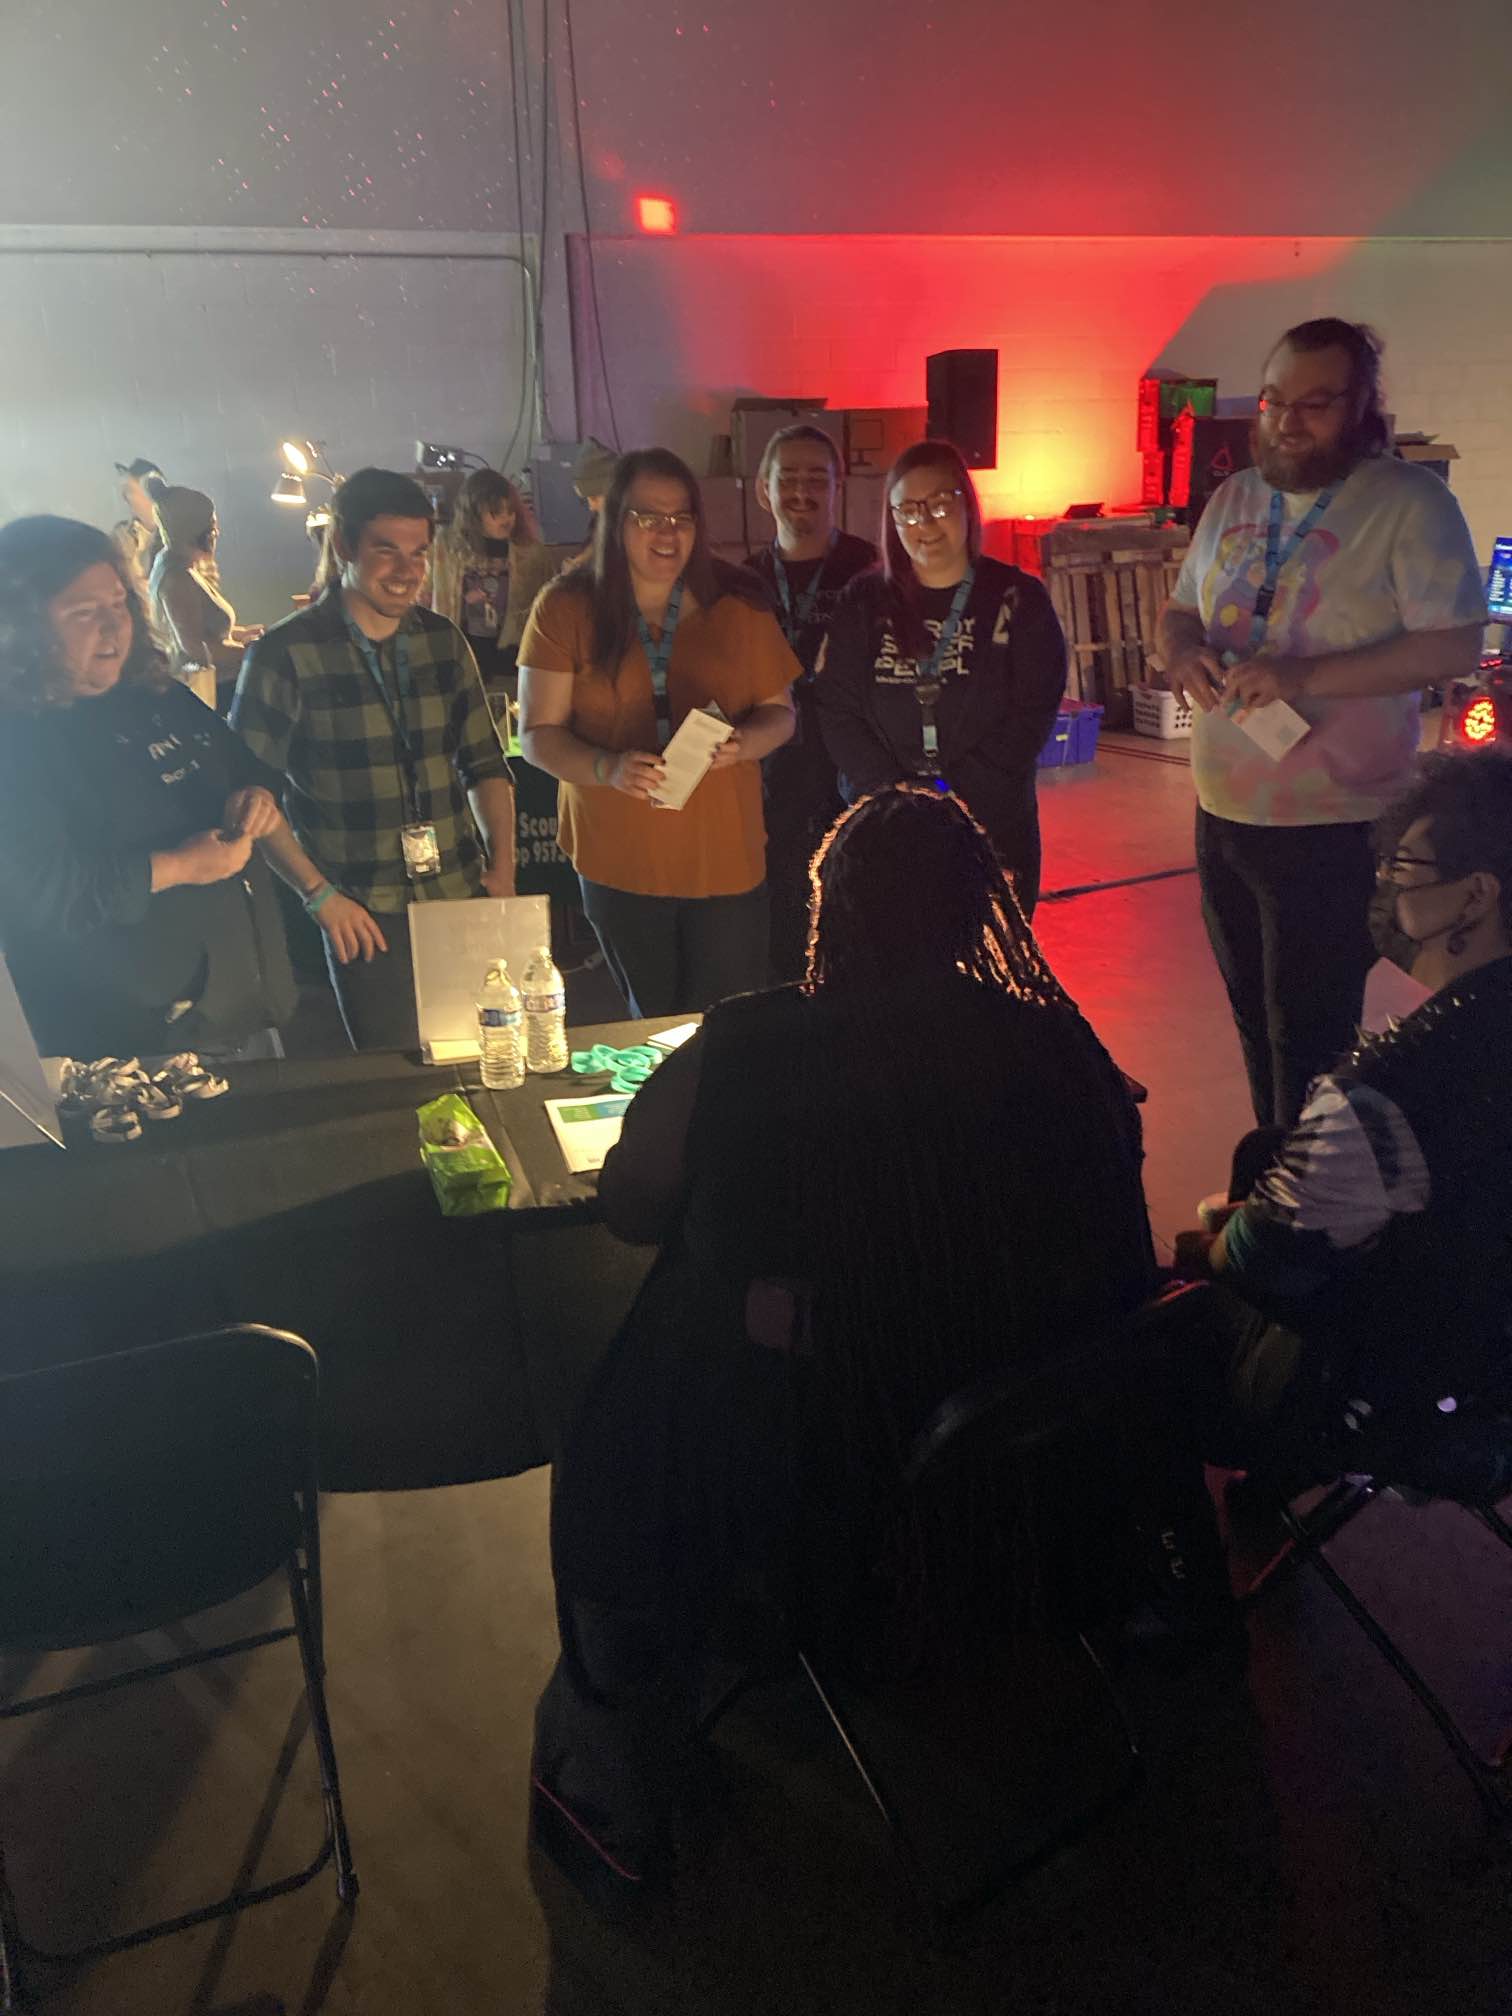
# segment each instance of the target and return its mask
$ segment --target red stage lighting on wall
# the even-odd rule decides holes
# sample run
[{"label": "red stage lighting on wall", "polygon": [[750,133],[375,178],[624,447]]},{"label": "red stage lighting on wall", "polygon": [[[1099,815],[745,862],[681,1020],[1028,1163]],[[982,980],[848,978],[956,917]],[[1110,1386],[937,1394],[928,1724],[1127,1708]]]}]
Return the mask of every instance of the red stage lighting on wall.
[{"label": "red stage lighting on wall", "polygon": [[1495,739],[1499,724],[1496,703],[1489,694],[1481,694],[1473,700],[1462,715],[1459,726],[1461,738],[1473,746],[1481,746]]},{"label": "red stage lighting on wall", "polygon": [[668,198],[640,194],[635,200],[637,221],[641,232],[653,235],[674,235],[677,229],[677,218],[675,206]]}]

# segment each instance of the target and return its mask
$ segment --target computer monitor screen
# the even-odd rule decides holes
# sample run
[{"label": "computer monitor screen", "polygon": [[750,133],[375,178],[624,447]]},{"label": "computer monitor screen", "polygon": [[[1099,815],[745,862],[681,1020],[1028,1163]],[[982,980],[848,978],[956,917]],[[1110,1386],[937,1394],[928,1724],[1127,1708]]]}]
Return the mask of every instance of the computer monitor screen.
[{"label": "computer monitor screen", "polygon": [[1512,535],[1497,537],[1494,543],[1487,585],[1487,596],[1490,615],[1493,621],[1512,623]]}]

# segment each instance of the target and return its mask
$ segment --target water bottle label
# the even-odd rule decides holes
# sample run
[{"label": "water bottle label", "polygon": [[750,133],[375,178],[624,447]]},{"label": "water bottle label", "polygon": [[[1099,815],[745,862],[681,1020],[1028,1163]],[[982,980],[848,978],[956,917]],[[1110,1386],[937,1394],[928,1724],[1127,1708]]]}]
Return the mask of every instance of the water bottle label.
[{"label": "water bottle label", "polygon": [[526,1013],[535,1014],[545,1014],[565,1012],[565,994],[563,989],[537,993],[527,993],[524,997],[524,1008]]},{"label": "water bottle label", "polygon": [[511,1011],[495,1007],[484,1007],[479,1010],[480,1027],[487,1030],[513,1030],[519,1027],[522,1019],[520,1010]]}]

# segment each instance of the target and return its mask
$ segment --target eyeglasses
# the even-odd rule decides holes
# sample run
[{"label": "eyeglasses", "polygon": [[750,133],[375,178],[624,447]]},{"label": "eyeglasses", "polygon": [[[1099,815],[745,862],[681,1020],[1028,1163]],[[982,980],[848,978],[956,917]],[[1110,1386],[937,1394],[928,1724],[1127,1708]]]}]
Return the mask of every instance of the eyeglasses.
[{"label": "eyeglasses", "polygon": [[[1378,857],[1376,863],[1376,876],[1379,881],[1400,882],[1402,871],[1416,869],[1438,870],[1440,864],[1437,860],[1401,853]],[[1440,886],[1434,883],[1413,885],[1419,887]]]},{"label": "eyeglasses", "polygon": [[964,492],[958,487],[937,492],[920,501],[911,501],[890,507],[892,518],[897,525],[910,528],[920,527],[928,520],[941,521],[950,514],[956,501],[962,498]]},{"label": "eyeglasses", "polygon": [[1317,395],[1302,400],[1284,401],[1262,393],[1257,399],[1257,409],[1260,414],[1278,417],[1291,413],[1310,418],[1321,417],[1334,405],[1347,399],[1350,395],[1346,390],[1326,395]]},{"label": "eyeglasses", "polygon": [[646,533],[668,532],[679,533],[693,531],[696,527],[696,516],[691,512],[668,513],[628,508],[625,513],[625,518]]}]

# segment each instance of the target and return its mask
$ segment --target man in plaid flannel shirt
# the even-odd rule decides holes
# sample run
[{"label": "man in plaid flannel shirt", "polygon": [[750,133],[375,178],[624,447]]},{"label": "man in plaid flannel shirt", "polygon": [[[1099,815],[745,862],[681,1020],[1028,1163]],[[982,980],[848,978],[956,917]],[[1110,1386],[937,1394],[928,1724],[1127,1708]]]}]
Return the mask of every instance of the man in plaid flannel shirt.
[{"label": "man in plaid flannel shirt", "polygon": [[407,915],[412,902],[514,894],[514,789],[469,645],[451,623],[415,603],[426,576],[433,524],[430,502],[414,480],[393,472],[364,468],[342,484],[333,501],[333,537],[342,575],[314,605],[274,626],[248,650],[229,718],[253,753],[285,777],[284,805],[291,831],[267,847],[274,866],[299,893],[324,935],[332,982],[353,1049],[415,1048],[418,1040]]}]

